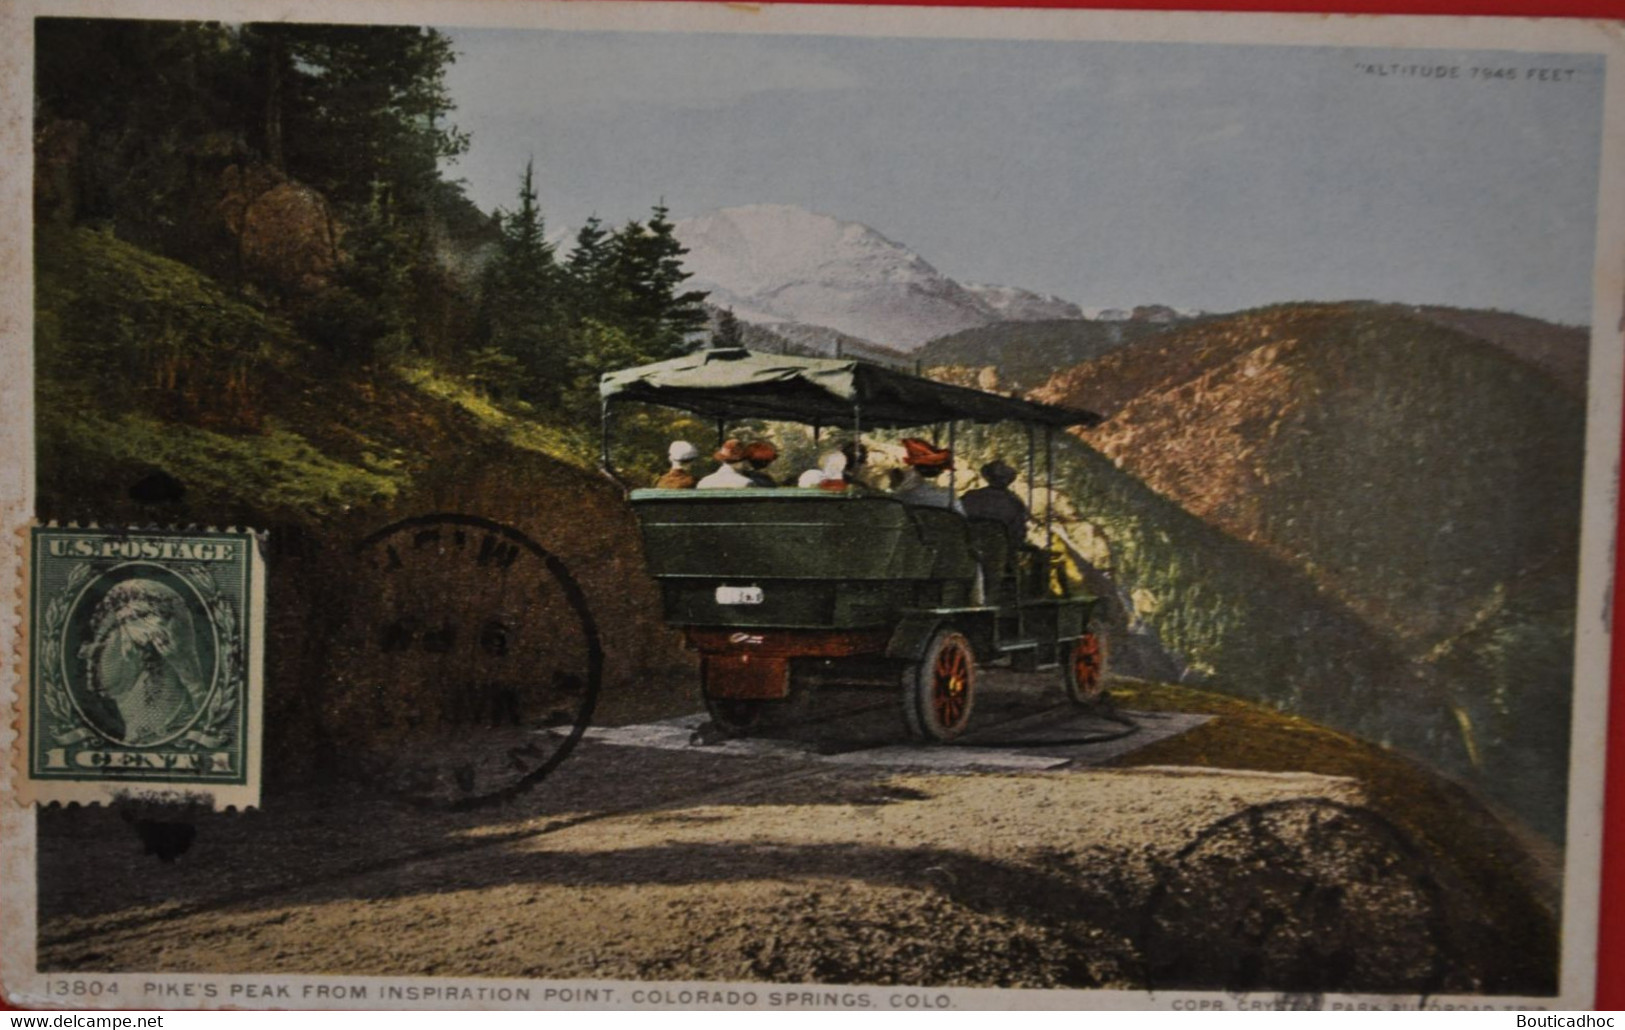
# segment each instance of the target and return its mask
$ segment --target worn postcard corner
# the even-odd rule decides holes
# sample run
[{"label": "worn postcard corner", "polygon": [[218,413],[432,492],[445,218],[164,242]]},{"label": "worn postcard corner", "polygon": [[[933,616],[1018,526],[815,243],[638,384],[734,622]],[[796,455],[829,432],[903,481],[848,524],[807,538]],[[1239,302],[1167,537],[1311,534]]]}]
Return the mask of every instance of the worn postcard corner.
[{"label": "worn postcard corner", "polygon": [[0,555],[19,642],[5,658],[12,744],[0,788],[8,861],[0,968],[13,1001],[68,1007],[934,1009],[1012,1007],[1236,1009],[1585,1008],[1593,1002],[1625,302],[1625,49],[1614,23],[859,6],[432,2],[17,0],[3,11],[0,161],[0,324],[28,331],[0,351],[0,504],[29,524]]}]

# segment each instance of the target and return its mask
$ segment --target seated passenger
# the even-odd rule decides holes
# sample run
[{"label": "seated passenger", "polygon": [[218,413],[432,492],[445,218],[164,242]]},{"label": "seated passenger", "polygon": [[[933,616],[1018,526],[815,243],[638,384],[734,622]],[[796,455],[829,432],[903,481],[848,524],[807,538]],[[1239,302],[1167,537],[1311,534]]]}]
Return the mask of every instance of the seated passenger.
[{"label": "seated passenger", "polygon": [[846,464],[846,457],[838,451],[827,453],[821,457],[819,467],[807,470],[798,478],[797,485],[803,488],[818,488],[837,491],[845,489],[844,472]]},{"label": "seated passenger", "polygon": [[718,469],[700,480],[697,485],[697,489],[741,489],[755,485],[745,473],[750,464],[745,452],[745,446],[737,439],[728,439],[713,456],[722,464]]},{"label": "seated passenger", "polygon": [[1013,543],[1019,543],[1025,539],[1028,512],[1026,506],[1009,488],[1017,476],[1017,471],[1000,460],[995,460],[981,467],[980,473],[988,485],[965,493],[960,500],[964,511],[968,517],[991,519],[1004,524]]},{"label": "seated passenger", "polygon": [[823,481],[819,484],[821,489],[833,492],[845,492],[855,485],[851,477],[851,461],[844,448],[825,456],[823,464]]},{"label": "seated passenger", "polygon": [[743,471],[754,486],[772,488],[778,485],[775,479],[764,470],[778,458],[777,449],[770,441],[758,440],[746,445],[744,452],[750,467]]},{"label": "seated passenger", "polygon": [[697,481],[690,468],[692,462],[699,457],[699,452],[692,443],[680,440],[672,442],[668,451],[670,466],[669,470],[658,478],[655,486],[664,489],[690,489],[695,488]]},{"label": "seated passenger", "polygon": [[938,476],[954,468],[952,450],[935,447],[927,441],[916,438],[905,438],[902,442],[905,449],[905,463],[908,467],[900,484],[892,495],[906,504],[947,509],[963,514],[963,509],[950,489],[937,483]]},{"label": "seated passenger", "polygon": [[842,445],[840,452],[846,460],[842,477],[847,487],[868,491],[877,489],[873,478],[873,470],[868,461],[869,455],[868,448],[860,442],[850,441]]}]

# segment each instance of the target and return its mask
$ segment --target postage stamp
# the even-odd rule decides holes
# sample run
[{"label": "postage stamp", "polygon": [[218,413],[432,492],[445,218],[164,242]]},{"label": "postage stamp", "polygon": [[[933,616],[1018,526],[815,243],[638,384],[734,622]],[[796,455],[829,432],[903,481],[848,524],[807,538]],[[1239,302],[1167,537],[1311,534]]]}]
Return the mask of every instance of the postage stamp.
[{"label": "postage stamp", "polygon": [[169,795],[194,798],[222,807],[259,804],[264,582],[255,536],[246,532],[122,530],[48,526],[31,531],[28,604],[29,675],[24,707],[27,738],[24,797],[42,803]]}]

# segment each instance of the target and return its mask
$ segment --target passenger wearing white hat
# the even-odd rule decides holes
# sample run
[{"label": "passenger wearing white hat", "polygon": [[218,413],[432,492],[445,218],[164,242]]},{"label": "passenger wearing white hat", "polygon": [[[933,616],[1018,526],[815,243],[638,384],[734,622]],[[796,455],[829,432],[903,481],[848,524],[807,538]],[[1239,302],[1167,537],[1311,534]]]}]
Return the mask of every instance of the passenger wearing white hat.
[{"label": "passenger wearing white hat", "polygon": [[696,487],[697,480],[688,467],[699,457],[699,452],[693,444],[687,441],[678,440],[673,442],[667,450],[671,468],[658,479],[656,487],[666,489],[692,489]]},{"label": "passenger wearing white hat", "polygon": [[847,457],[839,451],[824,454],[820,460],[820,466],[803,472],[796,485],[803,488],[819,488],[833,490],[844,488]]}]

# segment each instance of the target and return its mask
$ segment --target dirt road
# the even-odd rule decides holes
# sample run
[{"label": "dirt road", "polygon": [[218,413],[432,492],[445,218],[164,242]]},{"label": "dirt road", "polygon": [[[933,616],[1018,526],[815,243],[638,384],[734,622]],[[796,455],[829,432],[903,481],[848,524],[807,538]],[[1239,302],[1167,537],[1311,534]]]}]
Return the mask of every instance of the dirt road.
[{"label": "dirt road", "polygon": [[918,749],[897,740],[888,709],[771,733],[759,742],[709,742],[701,717],[599,731],[532,794],[492,812],[434,813],[382,799],[363,785],[270,798],[263,811],[196,819],[196,840],[173,862],[156,861],[117,811],[60,809],[41,813],[41,968],[61,970],[226,971],[1044,987],[1190,987],[1429,992],[1539,990],[1551,973],[1539,947],[1513,958],[1487,933],[1527,932],[1484,901],[1518,874],[1469,868],[1393,818],[1370,783],[1352,775],[1133,764],[1238,722],[1237,714],[1126,709],[1103,718],[1057,707],[1054,697],[1000,699],[992,691],[982,736],[959,748]]}]

